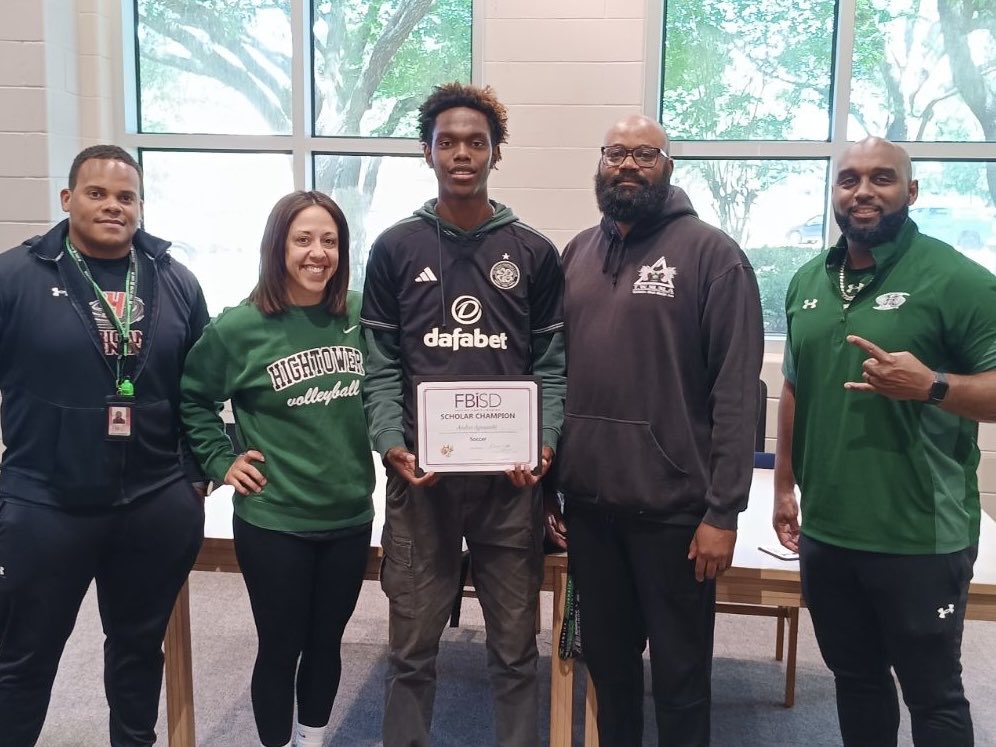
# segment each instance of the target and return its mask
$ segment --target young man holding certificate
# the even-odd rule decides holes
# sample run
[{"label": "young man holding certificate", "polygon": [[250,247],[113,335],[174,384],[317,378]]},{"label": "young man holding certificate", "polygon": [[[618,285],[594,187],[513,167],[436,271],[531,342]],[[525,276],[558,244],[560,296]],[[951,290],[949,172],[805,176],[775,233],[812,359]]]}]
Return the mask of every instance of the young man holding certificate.
[{"label": "young man holding certificate", "polygon": [[[426,162],[437,176],[439,196],[382,234],[373,246],[367,270],[362,316],[369,348],[364,394],[372,441],[384,458],[388,474],[382,585],[390,600],[390,647],[384,727],[384,746],[428,745],[436,678],[434,658],[458,587],[463,539],[471,551],[475,586],[485,615],[488,664],[495,696],[496,743],[505,747],[538,745],[537,653],[534,629],[538,592],[542,577],[542,506],[537,480],[550,466],[561,425],[565,384],[562,327],[563,276],[556,247],[499,203],[488,200],[487,183],[507,136],[507,113],[490,90],[455,83],[438,87],[420,108],[420,132]],[[416,466],[416,411],[414,377],[504,377],[535,374],[542,383],[542,453],[536,473],[517,463],[500,472],[459,475],[421,472]]]}]

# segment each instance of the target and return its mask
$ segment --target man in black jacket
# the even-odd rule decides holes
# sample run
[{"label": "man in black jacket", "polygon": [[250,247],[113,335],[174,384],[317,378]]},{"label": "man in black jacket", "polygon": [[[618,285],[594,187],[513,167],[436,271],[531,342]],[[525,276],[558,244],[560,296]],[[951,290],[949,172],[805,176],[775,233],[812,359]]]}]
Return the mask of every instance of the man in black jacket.
[{"label": "man in black jacket", "polygon": [[4,747],[34,746],[43,724],[58,663],[86,591],[94,579],[105,636],[105,690],[110,709],[110,744],[114,747],[153,745],[162,677],[162,641],[173,604],[199,550],[203,533],[203,487],[192,461],[180,457],[179,385],[184,359],[208,318],[203,294],[193,275],[166,254],[169,244],[140,230],[142,183],[140,167],[128,153],[116,146],[93,146],[74,159],[60,202],[70,217],[46,233],[0,255],[0,424],[6,448],[0,464],[0,727]]},{"label": "man in black jacket", "polygon": [[738,516],[746,507],[751,478],[763,336],[758,288],[750,263],[731,237],[698,219],[685,192],[669,183],[672,169],[666,132],[655,121],[639,116],[621,120],[606,134],[596,177],[596,194],[603,221],[572,239],[564,250],[565,289],[564,318],[569,371],[564,425],[559,449],[559,484],[566,501],[566,528],[555,506],[549,506],[547,530],[552,540],[569,549],[580,604],[585,658],[598,694],[598,730],[603,743],[626,747],[642,745],[643,651],[649,638],[658,739],[661,745],[709,745],[710,732],[710,679],[715,609],[715,577],[731,566]]}]

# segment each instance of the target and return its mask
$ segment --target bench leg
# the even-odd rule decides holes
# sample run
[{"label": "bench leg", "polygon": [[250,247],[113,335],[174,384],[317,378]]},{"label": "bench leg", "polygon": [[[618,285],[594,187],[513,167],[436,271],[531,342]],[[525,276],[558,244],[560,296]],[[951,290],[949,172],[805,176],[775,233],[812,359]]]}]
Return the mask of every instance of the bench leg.
[{"label": "bench leg", "polygon": [[189,584],[185,582],[179,593],[169,622],[164,640],[165,680],[167,707],[168,741],[169,747],[195,747],[191,645],[189,610]]},{"label": "bench leg", "polygon": [[783,657],[784,647],[785,620],[788,615],[788,609],[784,607],[778,607],[776,635],[776,642],[775,661],[782,661]]},{"label": "bench leg", "polygon": [[789,620],[788,643],[788,653],[786,667],[785,707],[793,707],[795,699],[796,671],[799,616],[799,607],[792,607],[788,609]]},{"label": "bench leg", "polygon": [[551,645],[551,685],[550,708],[550,747],[571,747],[572,738],[573,704],[573,683],[574,663],[572,658],[563,661],[558,654],[561,631],[564,621],[564,599],[566,592],[567,575],[566,568],[558,569],[555,577],[553,596],[553,619]]}]

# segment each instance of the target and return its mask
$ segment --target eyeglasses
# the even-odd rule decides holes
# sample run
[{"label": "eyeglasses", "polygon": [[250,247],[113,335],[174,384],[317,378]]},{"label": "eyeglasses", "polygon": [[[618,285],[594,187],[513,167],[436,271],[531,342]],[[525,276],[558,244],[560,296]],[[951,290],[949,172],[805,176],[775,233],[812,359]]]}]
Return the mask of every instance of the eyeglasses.
[{"label": "eyeglasses", "polygon": [[659,148],[647,145],[642,145],[631,149],[620,145],[601,146],[602,161],[609,166],[620,166],[630,154],[638,166],[642,168],[651,168],[655,166],[660,156],[668,159],[668,154]]}]

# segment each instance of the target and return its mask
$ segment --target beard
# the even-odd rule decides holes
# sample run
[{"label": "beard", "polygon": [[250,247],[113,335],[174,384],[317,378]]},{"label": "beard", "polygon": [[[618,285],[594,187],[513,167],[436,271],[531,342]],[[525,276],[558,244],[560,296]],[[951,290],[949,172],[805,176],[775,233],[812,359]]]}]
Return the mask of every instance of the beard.
[{"label": "beard", "polygon": [[909,205],[905,205],[892,213],[882,213],[876,226],[868,228],[855,227],[848,213],[842,213],[834,210],[835,219],[844,237],[848,240],[867,247],[872,247],[887,243],[895,239],[908,217]]},{"label": "beard", "polygon": [[[611,219],[624,224],[634,224],[659,214],[670,193],[670,180],[665,174],[657,181],[648,180],[642,173],[610,176],[603,174],[600,169],[595,175],[595,190],[598,207],[602,214]],[[637,181],[640,186],[636,188],[618,186],[622,180]]]}]

